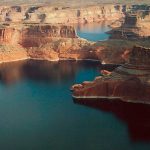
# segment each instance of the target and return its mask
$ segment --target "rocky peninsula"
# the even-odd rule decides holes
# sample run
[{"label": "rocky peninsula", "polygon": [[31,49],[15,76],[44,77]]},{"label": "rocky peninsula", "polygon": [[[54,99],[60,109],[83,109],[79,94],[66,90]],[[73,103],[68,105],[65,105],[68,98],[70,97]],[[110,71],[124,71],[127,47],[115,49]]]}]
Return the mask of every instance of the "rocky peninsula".
[{"label": "rocky peninsula", "polygon": [[72,88],[73,92],[73,98],[77,100],[82,100],[87,99],[85,100],[91,99],[89,100],[96,99],[118,99],[126,102],[141,103],[146,103],[150,104],[150,63],[149,59],[150,55],[150,49],[142,47],[134,47],[130,53],[129,55],[128,62],[121,66],[117,68],[112,72],[104,71],[102,71],[102,76],[96,77],[94,81],[90,82],[86,81],[81,84],[74,85]]}]

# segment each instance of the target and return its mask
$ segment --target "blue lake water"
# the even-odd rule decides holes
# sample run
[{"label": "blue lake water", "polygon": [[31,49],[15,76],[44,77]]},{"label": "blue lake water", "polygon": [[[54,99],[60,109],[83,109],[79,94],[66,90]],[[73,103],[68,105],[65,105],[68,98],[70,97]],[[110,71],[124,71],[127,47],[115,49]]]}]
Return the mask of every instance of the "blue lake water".
[{"label": "blue lake water", "polygon": [[3,150],[146,150],[150,149],[150,106],[130,104],[118,102],[114,102],[102,101],[90,103],[84,103],[74,102],[71,97],[71,93],[69,90],[70,86],[75,83],[79,83],[85,80],[92,80],[99,74],[100,64],[96,62],[80,61],[81,62],[71,61],[53,62],[41,61],[22,61],[3,64],[0,65],[0,149]]},{"label": "blue lake water", "polygon": [[76,25],[76,32],[79,37],[86,39],[90,41],[96,42],[97,41],[101,41],[109,39],[110,35],[107,33],[106,32],[111,30],[111,28],[109,27],[107,22],[99,22],[101,23],[96,23],[80,24]]}]

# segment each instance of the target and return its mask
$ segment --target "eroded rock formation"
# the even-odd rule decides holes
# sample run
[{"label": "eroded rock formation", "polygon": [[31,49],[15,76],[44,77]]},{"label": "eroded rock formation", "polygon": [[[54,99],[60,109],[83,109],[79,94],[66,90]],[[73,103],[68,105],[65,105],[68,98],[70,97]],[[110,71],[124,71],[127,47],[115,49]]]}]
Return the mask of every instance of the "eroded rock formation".
[{"label": "eroded rock formation", "polygon": [[30,58],[35,59],[58,60],[59,59],[59,55],[63,50],[63,54],[66,51],[75,47],[76,50],[81,48],[86,42],[85,40],[85,42],[81,40],[77,39],[76,35],[75,30],[72,26],[60,25],[54,25],[46,24],[48,25],[22,24],[12,24],[8,25],[3,25],[0,29],[0,46],[1,44],[0,51],[1,55],[0,60],[1,62],[18,60],[22,59],[26,59]]},{"label": "eroded rock formation", "polygon": [[113,24],[112,23],[112,27],[115,27],[116,25],[116,28],[114,29],[110,32],[112,36],[110,37],[112,38],[116,38],[130,39],[145,38],[149,38],[150,34],[150,6],[148,5],[133,5],[131,8],[126,10],[125,15],[125,19],[122,23],[120,20],[120,27],[117,27],[117,24],[119,26],[117,22]]},{"label": "eroded rock formation", "polygon": [[[126,11],[123,5],[110,5],[106,4],[104,5],[92,6],[84,7],[77,9],[78,8],[59,7],[57,8],[53,6],[29,6],[25,5],[19,6],[1,6],[0,9],[1,22],[0,29],[0,54],[1,52],[0,62],[20,60],[21,59],[40,59],[49,60],[72,59],[76,60],[81,59],[92,59],[101,61],[103,63],[124,63],[126,59],[126,52],[131,51],[131,46],[122,47],[122,45],[129,45],[123,41],[121,45],[118,45],[116,41],[111,41],[103,45],[102,42],[93,43],[79,38],[76,35],[74,27],[68,23],[75,23],[96,22],[109,19],[115,21],[123,17]],[[73,20],[67,21],[68,18]],[[119,36],[122,34],[120,32]],[[126,20],[124,24],[126,24]]]},{"label": "eroded rock formation", "polygon": [[[4,23],[0,28],[0,62],[4,62],[20,60],[25,59],[35,59],[55,61],[67,59],[72,59],[76,60],[83,59],[90,59],[97,60],[103,63],[110,63],[117,64],[124,63],[127,58],[128,58],[128,54],[134,45],[136,44],[138,45],[142,43],[142,41],[136,42],[138,43],[122,40],[110,40],[102,42],[98,42],[96,43],[87,41],[76,36],[76,33],[74,27],[69,25],[51,24],[20,24],[14,23],[8,24]],[[144,40],[143,45],[150,42],[145,40]]]},{"label": "eroded rock formation", "polygon": [[[78,38],[76,35],[74,27],[67,25],[63,25],[55,24],[57,25],[47,24],[17,24],[11,23],[13,24],[3,24],[3,25],[0,29],[0,54],[1,52],[0,62],[12,61],[24,59],[41,59],[54,61],[62,59],[76,59],[74,60],[83,59],[90,59],[104,61],[107,63],[117,63],[124,62],[124,58],[123,60],[121,56],[124,50],[123,48],[123,51],[116,52],[115,51],[113,55],[109,55],[112,53],[112,49],[109,50],[104,47],[100,45],[95,46],[94,43]],[[118,57],[118,58],[116,62],[116,57]]]},{"label": "eroded rock formation", "polygon": [[131,52],[129,59],[127,63],[121,66],[116,69],[110,74],[97,77],[96,78],[93,82],[84,82],[81,84],[74,85],[72,88],[73,92],[73,98],[81,100],[84,99],[84,100],[89,99],[105,99],[103,98],[110,99],[119,99],[127,102],[144,103],[150,103],[150,59],[149,61],[150,53],[150,49],[141,47],[134,47],[132,51]]},{"label": "eroded rock formation", "polygon": [[121,4],[120,6],[119,4],[117,8],[116,5],[106,4],[105,5],[91,6],[85,6],[81,8],[67,7],[57,7],[50,5],[44,5],[34,6],[28,5],[30,6],[25,5],[17,6],[1,6],[0,9],[0,21],[6,22],[4,21],[11,22],[23,22],[46,23],[60,23],[64,24],[73,23],[78,23],[97,22],[103,20],[116,20],[123,16],[122,8]]},{"label": "eroded rock formation", "polygon": [[26,25],[20,24],[11,24],[7,26],[4,24],[0,30],[0,43],[15,44],[19,44],[24,46],[22,47],[29,47],[40,46],[40,44],[45,44],[52,41],[53,38],[76,38],[75,30],[72,26],[60,25],[40,25],[24,24]]}]

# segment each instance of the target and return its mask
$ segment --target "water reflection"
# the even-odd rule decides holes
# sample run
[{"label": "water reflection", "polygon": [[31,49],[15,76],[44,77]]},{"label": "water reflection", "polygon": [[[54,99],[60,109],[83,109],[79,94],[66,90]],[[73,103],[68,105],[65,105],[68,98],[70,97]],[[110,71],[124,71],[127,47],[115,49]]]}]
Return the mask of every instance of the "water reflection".
[{"label": "water reflection", "polygon": [[100,65],[100,63],[99,62],[79,61],[80,62],[72,61],[62,61],[56,62],[40,61],[28,60],[26,61],[21,61],[10,63],[5,63],[0,65],[0,81],[4,84],[9,85],[24,79],[28,79],[32,80],[37,81],[56,83],[65,82],[74,79],[76,74],[83,68],[86,69],[86,68],[89,69],[94,67],[94,71],[96,66],[98,70]]},{"label": "water reflection", "polygon": [[127,103],[118,101],[114,101],[102,100],[88,101],[74,101],[75,103],[84,105],[90,107],[95,108],[101,111],[113,113],[113,114],[125,123],[126,123],[128,127],[128,131],[130,138],[133,142],[142,141],[150,141],[150,105],[139,104]]},{"label": "water reflection", "polygon": [[110,23],[106,22],[99,22],[101,23],[96,23],[82,24],[78,24],[76,27],[76,31],[78,36],[82,38],[86,39],[90,41],[94,41],[97,42],[95,41],[107,40],[109,38],[109,34],[105,33],[108,31],[112,29],[107,25]]},{"label": "water reflection", "polygon": [[[124,104],[119,102],[111,103],[106,102],[88,103],[81,103],[90,107],[98,109],[99,111],[85,107],[80,107],[72,102],[71,94],[69,90],[70,86],[74,83],[79,83],[85,80],[92,79],[99,73],[100,65],[98,62],[78,61],[80,62],[72,61],[53,62],[43,61],[22,61],[18,62],[0,64],[0,96],[1,94],[0,103],[0,148],[3,150],[9,150],[13,149],[18,150],[30,149],[35,150],[59,149],[76,150],[76,149],[83,150],[100,150],[98,149],[107,150],[111,149],[114,150],[120,150],[124,149],[129,150],[146,150],[150,148],[150,144],[139,142],[139,140],[150,141],[150,126],[149,119],[150,115],[149,106],[140,105]],[[130,136],[129,140],[127,129],[125,123],[128,127]],[[132,144],[131,139],[137,142],[136,144]],[[112,115],[113,114],[119,118],[117,119]]]}]

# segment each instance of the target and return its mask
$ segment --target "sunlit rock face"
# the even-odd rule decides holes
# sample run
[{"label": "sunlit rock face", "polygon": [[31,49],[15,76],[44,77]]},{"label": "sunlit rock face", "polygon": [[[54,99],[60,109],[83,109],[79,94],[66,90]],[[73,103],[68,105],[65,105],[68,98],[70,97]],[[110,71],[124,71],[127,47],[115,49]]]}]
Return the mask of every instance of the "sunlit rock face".
[{"label": "sunlit rock face", "polygon": [[150,34],[150,6],[148,5],[133,5],[128,11],[128,9],[126,10],[124,22],[122,24],[119,28],[116,28],[111,31],[111,38],[119,38],[128,39],[145,38],[149,38]]},{"label": "sunlit rock face", "polygon": [[[0,62],[17,60],[24,59],[43,59],[49,60],[72,59],[76,60],[81,59],[91,59],[98,60],[104,63],[124,63],[125,59],[121,56],[124,54],[125,48],[122,50],[110,47],[107,50],[107,44],[104,46],[96,46],[91,42],[81,39],[76,36],[75,28],[69,23],[80,23],[97,22],[109,19],[115,21],[123,17],[126,11],[122,5],[112,5],[104,4],[106,5],[91,6],[81,7],[80,9],[68,7],[57,7],[46,5],[48,6],[30,6],[26,5],[18,6],[0,6],[0,17],[1,21],[0,30],[0,51],[1,55]],[[68,22],[68,18],[71,19]]]},{"label": "sunlit rock face", "polygon": [[18,44],[19,42],[20,35],[20,31],[14,28],[10,28],[12,27],[8,28],[7,27],[5,28],[0,28],[0,43],[4,43],[9,44],[7,43],[14,44]]},{"label": "sunlit rock face", "polygon": [[103,20],[116,20],[123,16],[122,7],[121,5],[112,5],[104,4],[106,5],[90,6],[85,6],[81,8],[67,7],[57,7],[49,5],[34,6],[28,5],[30,6],[25,5],[17,6],[1,6],[0,9],[0,20],[4,22],[6,21],[9,22],[25,22],[48,23],[61,23],[65,24],[70,23],[78,23],[97,22]]},{"label": "sunlit rock face", "polygon": [[[24,59],[32,58],[36,59],[57,60],[59,59],[58,55],[60,49],[64,50],[69,49],[72,45],[72,40],[74,41],[78,41],[76,35],[74,27],[70,26],[62,25],[55,24],[57,25],[45,25],[25,24],[27,25],[21,24],[10,24],[6,25],[3,25],[0,29],[0,42],[1,46],[0,49],[1,57],[0,62],[10,61]],[[64,42],[66,41],[71,41],[69,42]]]},{"label": "sunlit rock face", "polygon": [[0,51],[1,55],[0,58],[0,62],[20,60],[23,59],[42,59],[52,61],[57,61],[61,59],[71,59],[75,60],[84,59],[88,59],[97,60],[103,63],[113,63],[117,64],[124,63],[127,58],[129,53],[132,46],[122,43],[126,46],[121,48],[117,46],[117,42],[110,41],[110,43],[105,43],[103,47],[101,43],[96,43],[87,41],[76,36],[75,28],[71,25],[51,24],[22,24],[4,23],[0,28]]},{"label": "sunlit rock face", "polygon": [[92,43],[89,42],[76,37],[75,27],[68,25],[63,25],[55,24],[57,25],[45,24],[42,25],[38,24],[4,24],[0,29],[0,54],[1,52],[0,62],[12,61],[16,60],[25,59],[41,59],[53,61],[57,61],[61,59],[76,59],[74,60],[83,59],[94,59],[98,60],[98,57],[95,50],[92,47]]},{"label": "sunlit rock face", "polygon": [[134,47],[131,53],[128,61],[126,64],[121,66],[117,68],[110,74],[101,76],[102,77],[98,77],[92,82],[85,82],[81,84],[72,86],[73,92],[73,97],[76,99],[101,99],[105,98],[110,99],[119,99],[127,102],[144,103],[150,103],[150,63],[149,59],[150,55],[150,49],[145,48],[141,47]]}]

